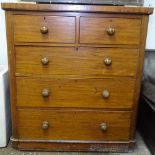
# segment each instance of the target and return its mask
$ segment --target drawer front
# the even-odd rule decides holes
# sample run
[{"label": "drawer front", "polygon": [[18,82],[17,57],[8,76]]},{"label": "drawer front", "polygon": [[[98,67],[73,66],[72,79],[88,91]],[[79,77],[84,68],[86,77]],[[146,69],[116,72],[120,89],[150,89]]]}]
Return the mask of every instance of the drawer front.
[{"label": "drawer front", "polygon": [[84,43],[93,44],[91,43],[98,44],[139,44],[140,40],[140,32],[141,20],[139,19],[111,18],[91,18],[81,17],[80,22],[80,43]]},{"label": "drawer front", "polygon": [[[16,73],[31,74],[43,74],[62,75],[60,76],[67,75],[80,75],[80,77],[84,76],[95,76],[93,77],[109,75],[116,76],[135,76],[136,73],[137,63],[139,52],[137,49],[112,48],[95,48],[81,47],[77,50],[72,47],[29,47],[19,46],[15,48],[16,52]],[[110,60],[110,65],[109,63]]]},{"label": "drawer front", "polygon": [[53,111],[47,110],[19,110],[18,113],[18,134],[20,139],[35,139],[35,140],[39,139],[48,140],[48,139],[53,140],[97,140],[101,141],[112,140],[120,141],[125,140],[129,140],[129,134],[131,122],[130,120],[131,118],[131,113],[127,112],[113,112],[91,111],[77,111],[57,110]]},{"label": "drawer front", "polygon": [[135,81],[130,79],[63,79],[41,78],[24,78],[16,77],[17,91],[17,106],[22,107],[64,107],[99,108],[131,108],[133,103],[133,98]]},{"label": "drawer front", "polygon": [[71,17],[55,16],[37,16],[19,15],[15,15],[14,18],[14,38],[15,42],[44,42],[63,43],[74,43],[75,41],[75,17]]}]

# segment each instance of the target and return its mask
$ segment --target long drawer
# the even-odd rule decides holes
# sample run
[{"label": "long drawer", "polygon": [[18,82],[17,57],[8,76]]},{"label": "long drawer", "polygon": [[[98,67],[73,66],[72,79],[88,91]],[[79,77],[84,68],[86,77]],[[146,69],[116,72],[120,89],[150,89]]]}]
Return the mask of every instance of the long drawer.
[{"label": "long drawer", "polygon": [[138,45],[140,42],[140,29],[141,21],[140,19],[136,19],[118,18],[97,18],[89,17],[91,18],[85,17],[81,17],[80,20],[80,43],[97,44],[109,44],[113,45],[118,44],[126,44],[130,45],[134,44]]},{"label": "long drawer", "polygon": [[74,43],[75,41],[75,17],[55,16],[47,16],[23,15],[15,15],[14,18],[14,41],[17,42],[44,42],[63,43]]},{"label": "long drawer", "polygon": [[135,84],[135,80],[131,79],[116,79],[118,78],[112,79],[70,79],[58,79],[46,77],[42,78],[20,77],[16,77],[17,91],[17,106],[22,107],[65,107],[88,108],[132,108],[133,102],[133,97]]},{"label": "long drawer", "polygon": [[44,140],[86,140],[93,140],[106,141],[117,140],[115,141],[129,140],[129,136],[131,123],[131,112],[115,112],[107,111],[109,112],[99,111],[84,111],[80,110],[75,111],[71,110],[53,110],[55,111],[49,110],[18,110],[18,124],[17,122],[18,130],[18,134],[20,139],[27,140],[39,140],[37,139]]},{"label": "long drawer", "polygon": [[81,77],[85,75],[97,77],[98,76],[110,76],[108,75],[115,76],[135,76],[137,69],[137,64],[139,52],[137,49],[111,48],[95,48],[81,47],[77,50],[73,47],[40,47],[20,46],[15,47],[16,53],[16,73],[31,74],[39,74],[50,75],[48,74],[57,75],[80,75]]}]

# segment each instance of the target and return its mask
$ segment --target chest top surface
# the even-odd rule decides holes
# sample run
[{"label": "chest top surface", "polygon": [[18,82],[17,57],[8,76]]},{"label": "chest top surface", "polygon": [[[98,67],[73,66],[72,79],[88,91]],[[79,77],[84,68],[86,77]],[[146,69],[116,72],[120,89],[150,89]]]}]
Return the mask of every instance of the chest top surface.
[{"label": "chest top surface", "polygon": [[1,6],[4,10],[21,10],[26,11],[24,10],[35,11],[69,11],[86,12],[94,12],[98,13],[99,12],[110,13],[114,13],[131,14],[152,14],[153,10],[154,9],[149,7],[131,6],[115,6],[97,5],[87,5],[69,4],[44,4],[26,3],[2,3]]}]

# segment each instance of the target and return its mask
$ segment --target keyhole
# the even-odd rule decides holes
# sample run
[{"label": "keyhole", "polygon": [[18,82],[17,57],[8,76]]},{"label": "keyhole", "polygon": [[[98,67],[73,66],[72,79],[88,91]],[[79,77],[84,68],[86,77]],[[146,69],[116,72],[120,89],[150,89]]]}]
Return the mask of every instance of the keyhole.
[{"label": "keyhole", "polygon": [[75,48],[77,52],[79,48],[77,47],[75,47]]}]

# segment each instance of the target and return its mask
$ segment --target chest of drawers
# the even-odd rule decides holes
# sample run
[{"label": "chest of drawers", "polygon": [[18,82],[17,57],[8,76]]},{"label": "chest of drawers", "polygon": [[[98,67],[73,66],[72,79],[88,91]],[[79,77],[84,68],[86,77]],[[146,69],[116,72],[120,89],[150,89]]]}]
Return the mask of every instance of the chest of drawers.
[{"label": "chest of drawers", "polygon": [[88,5],[34,4],[10,3],[3,3],[2,8],[6,10],[6,17],[8,48],[10,79],[11,102],[13,134],[11,139],[14,147],[23,150],[79,151],[127,151],[133,148],[135,143],[134,139],[137,108],[137,104],[139,95],[144,53],[146,35],[147,31],[148,15],[152,13],[153,9],[141,7],[105,6]]}]

